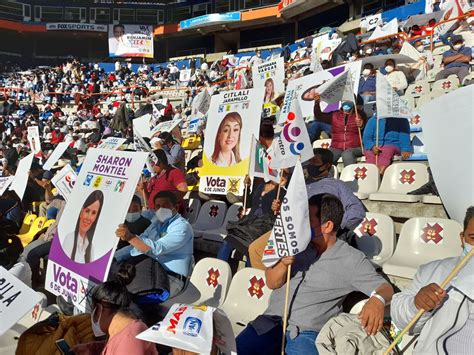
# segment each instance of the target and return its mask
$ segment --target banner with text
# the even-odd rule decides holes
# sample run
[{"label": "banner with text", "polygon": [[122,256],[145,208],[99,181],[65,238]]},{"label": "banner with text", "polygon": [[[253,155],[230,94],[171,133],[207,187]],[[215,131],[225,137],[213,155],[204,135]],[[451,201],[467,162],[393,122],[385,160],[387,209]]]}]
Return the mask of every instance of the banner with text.
[{"label": "banner with text", "polygon": [[136,57],[153,58],[154,53],[153,48],[153,26],[149,25],[128,25],[117,24],[113,25],[109,25],[108,37],[109,53],[109,57]]},{"label": "banner with text", "polygon": [[260,118],[264,92],[260,89],[245,89],[225,92],[212,96],[206,127],[206,138],[204,144],[203,165],[200,176],[200,192],[212,194],[226,194],[230,192],[237,195],[242,195],[244,188],[243,180],[249,169],[250,154],[252,139],[252,135],[258,137],[260,126]]},{"label": "banner with text", "polygon": [[107,278],[110,266],[118,240],[115,234],[116,227],[124,221],[131,200],[138,182],[147,154],[139,152],[129,152],[90,148],[88,152],[73,189],[66,204],[62,217],[58,225],[58,233],[53,240],[49,256],[45,288],[56,295],[60,295],[71,302],[81,311],[85,311],[88,306],[88,295],[91,287]]},{"label": "banner with text", "polygon": [[253,87],[262,89],[264,92],[264,103],[268,103],[274,100],[277,94],[283,93],[285,89],[284,82],[285,77],[284,58],[280,57],[275,60],[268,61],[252,67],[252,71]]}]

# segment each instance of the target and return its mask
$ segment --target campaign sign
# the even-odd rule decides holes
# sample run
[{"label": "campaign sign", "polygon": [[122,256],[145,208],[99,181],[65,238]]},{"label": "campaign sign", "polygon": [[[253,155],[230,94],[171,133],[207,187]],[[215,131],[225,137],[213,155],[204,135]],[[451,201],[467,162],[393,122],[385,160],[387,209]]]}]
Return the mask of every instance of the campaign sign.
[{"label": "campaign sign", "polygon": [[244,188],[243,180],[249,169],[252,135],[258,138],[259,132],[261,110],[263,99],[263,91],[259,89],[245,89],[225,92],[212,96],[207,122],[206,137],[204,144],[203,165],[200,176],[200,192],[225,195],[230,192],[236,195],[242,195]]},{"label": "campaign sign", "polygon": [[13,181],[14,177],[15,176],[8,176],[6,177],[0,177],[0,196],[4,195],[3,194],[11,183]]},{"label": "campaign sign", "polygon": [[116,150],[123,144],[126,142],[126,138],[109,137],[102,141],[97,148],[101,149],[105,149]]},{"label": "campaign sign", "polygon": [[9,189],[15,191],[19,198],[22,199],[27,185],[28,179],[29,174],[28,173],[31,167],[34,156],[34,153],[30,153],[29,155],[21,159],[19,163],[16,171],[15,176],[11,184]]},{"label": "campaign sign", "polygon": [[285,87],[284,86],[285,73],[284,68],[284,58],[280,57],[275,60],[265,62],[259,65],[252,67],[252,76],[254,88],[263,88],[264,94],[264,104],[269,103],[275,99],[277,94],[284,92]]},{"label": "campaign sign", "polygon": [[9,329],[31,310],[41,299],[41,295],[37,293],[11,274],[9,271],[0,266],[0,335],[4,334]]},{"label": "campaign sign", "polygon": [[91,287],[107,278],[108,273],[118,239],[115,235],[115,231],[118,225],[124,221],[128,208],[138,182],[147,154],[140,152],[129,152],[90,148],[88,152],[73,189],[66,204],[58,226],[58,233],[53,240],[49,256],[45,288],[56,295],[60,295],[69,300],[81,311],[85,311],[87,307],[87,297]]},{"label": "campaign sign", "polygon": [[38,154],[41,154],[41,144],[40,139],[39,130],[38,126],[29,126],[27,130],[27,137],[30,147],[31,151],[36,155],[34,156],[38,156]]},{"label": "campaign sign", "polygon": [[109,26],[108,36],[109,54],[110,57],[134,57],[153,58],[153,26],[149,25],[130,25],[114,24]]},{"label": "campaign sign", "polygon": [[67,147],[70,145],[66,142],[60,142],[55,148],[53,152],[43,166],[44,171],[45,170],[50,170],[54,165],[62,156],[67,149]]},{"label": "campaign sign", "polygon": [[59,194],[67,201],[77,179],[77,175],[70,165],[68,164],[56,174],[51,180],[52,184],[57,188]]},{"label": "campaign sign", "polygon": [[151,133],[151,137],[157,134],[158,133],[166,132],[170,132],[174,130],[182,121],[182,119],[176,119],[174,120],[162,122],[156,125],[153,129]]},{"label": "campaign sign", "polygon": [[[300,105],[303,117],[308,117],[313,115],[314,105],[314,93],[319,91],[317,89],[327,81],[330,80],[348,70],[352,81],[354,92],[357,92],[359,83],[361,68],[361,61],[358,61],[345,64],[296,79],[289,81],[284,101],[284,105],[287,104],[289,96],[293,99],[297,99]],[[328,105],[321,101],[320,105],[323,112],[331,112],[337,110],[339,107],[339,103],[331,104]]]}]

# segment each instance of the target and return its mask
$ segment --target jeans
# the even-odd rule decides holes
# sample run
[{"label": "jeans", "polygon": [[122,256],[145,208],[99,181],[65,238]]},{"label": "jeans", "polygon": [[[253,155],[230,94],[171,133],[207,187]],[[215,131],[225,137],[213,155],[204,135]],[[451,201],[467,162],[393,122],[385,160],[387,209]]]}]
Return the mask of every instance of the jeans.
[{"label": "jeans", "polygon": [[217,255],[217,259],[223,260],[224,261],[228,261],[233,250],[234,249],[230,243],[224,240],[221,245],[218,251]]},{"label": "jeans", "polygon": [[52,241],[46,241],[38,239],[30,243],[25,249],[22,255],[23,258],[25,258],[31,269],[32,287],[35,288],[42,286],[43,281],[40,272],[40,263],[41,259],[47,257],[49,253],[51,247]]},{"label": "jeans", "polygon": [[56,217],[58,213],[59,209],[55,207],[49,207],[46,212],[46,219],[48,220],[52,219],[56,219]]},{"label": "jeans", "polygon": [[310,122],[307,128],[308,128],[308,132],[310,139],[311,143],[318,139],[322,131],[326,132],[329,136],[330,134],[331,136],[332,126],[329,124],[318,121],[312,121],[314,122]]},{"label": "jeans", "polygon": [[[254,355],[279,355],[281,352],[282,328],[281,324],[276,326],[265,334],[258,335],[253,326],[249,324],[236,338],[237,350],[237,354]],[[318,332],[314,331],[301,331],[295,338],[291,339],[288,331],[286,337],[285,354],[290,355],[318,355],[318,352],[315,343]]]},{"label": "jeans", "polygon": [[360,95],[360,96],[362,99],[364,104],[367,104],[371,102],[376,101],[376,96],[374,95]]},{"label": "jeans", "polygon": [[442,71],[438,72],[435,78],[435,80],[437,80],[446,79],[448,76],[453,74],[457,75],[461,84],[466,76],[469,75],[469,67],[450,67],[452,68],[443,69]]},{"label": "jeans", "polygon": [[359,148],[352,148],[344,150],[334,149],[336,148],[330,148],[333,154],[334,160],[334,165],[337,165],[337,161],[341,156],[343,161],[344,166],[347,166],[351,164],[355,164],[357,162],[357,158],[363,156],[361,148],[357,147]]}]

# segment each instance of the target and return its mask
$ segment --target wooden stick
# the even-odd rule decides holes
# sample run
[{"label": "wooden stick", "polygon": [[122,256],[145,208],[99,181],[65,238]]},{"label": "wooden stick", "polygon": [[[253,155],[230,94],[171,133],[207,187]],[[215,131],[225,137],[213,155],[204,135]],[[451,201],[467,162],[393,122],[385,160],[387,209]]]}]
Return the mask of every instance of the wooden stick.
[{"label": "wooden stick", "polygon": [[[415,324],[424,313],[426,310],[420,309],[410,322],[398,335],[390,345],[388,349],[384,353],[384,355],[389,355],[390,353],[396,346],[401,339]],[[474,247],[469,252],[454,268],[450,273],[439,286],[444,290],[450,282],[465,265],[474,254]]]},{"label": "wooden stick", "polygon": [[[376,117],[376,142],[377,152],[379,152],[378,150],[379,138],[379,119],[380,118]],[[378,153],[375,156],[375,164],[378,168]]]},{"label": "wooden stick", "polygon": [[146,188],[146,182],[144,181],[144,177],[142,174],[141,178],[142,184],[143,182],[144,187],[142,191],[142,195],[144,200],[144,205],[145,209],[148,209],[147,202],[147,198],[145,190]]},{"label": "wooden stick", "polygon": [[278,187],[276,199],[279,200],[280,196],[281,186],[283,174],[283,169],[280,169],[280,181]]},{"label": "wooden stick", "polygon": [[247,202],[247,198],[248,186],[249,185],[245,184],[244,193],[243,210],[243,215],[245,215],[246,208]]},{"label": "wooden stick", "polygon": [[284,316],[283,317],[283,331],[282,344],[281,355],[285,355],[285,341],[286,335],[287,321],[288,313],[289,293],[290,286],[291,270],[291,265],[292,264],[288,265],[287,274],[286,288],[285,295]]},{"label": "wooden stick", "polygon": [[[358,126],[357,125],[358,131],[358,133],[360,141],[362,154],[364,154],[365,153],[362,140],[361,128]],[[356,118],[359,118],[359,116],[357,108],[357,102],[354,102],[354,106],[355,110]]]}]

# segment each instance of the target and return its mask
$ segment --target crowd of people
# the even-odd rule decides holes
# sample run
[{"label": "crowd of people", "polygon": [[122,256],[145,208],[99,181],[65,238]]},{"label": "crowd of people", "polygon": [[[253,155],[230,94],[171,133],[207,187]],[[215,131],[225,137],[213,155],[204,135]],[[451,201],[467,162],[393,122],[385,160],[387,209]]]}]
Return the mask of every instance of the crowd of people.
[{"label": "crowd of people", "polygon": [[[313,118],[306,121],[312,144],[324,134],[332,139],[329,149],[314,148],[314,157],[304,164],[312,240],[306,250],[295,256],[284,257],[272,268],[265,267],[261,260],[291,174],[288,170],[279,183],[246,177],[248,211],[241,211],[239,221],[228,225],[229,236],[238,228],[243,245],[247,247],[252,267],[265,270],[267,286],[273,290],[268,307],[237,336],[236,343],[238,354],[275,354],[281,352],[282,321],[288,266],[293,265],[289,286],[291,303],[285,345],[285,354],[318,354],[318,349],[331,349],[330,335],[323,331],[327,323],[347,308],[346,297],[357,290],[368,298],[357,319],[364,336],[377,336],[383,328],[385,308],[391,302],[392,321],[400,328],[404,328],[419,309],[427,311],[413,329],[420,334],[416,352],[436,354],[442,345],[448,354],[467,354],[472,350],[473,293],[462,288],[441,289],[438,285],[460,258],[452,258],[434,262],[420,268],[410,288],[400,292],[382,271],[374,267],[357,247],[354,230],[365,218],[365,207],[346,184],[330,176],[330,170],[341,158],[344,166],[356,163],[364,155],[367,163],[377,164],[381,175],[397,156],[407,160],[412,154],[409,120],[378,117],[366,107],[376,101],[376,73],[382,73],[397,94],[403,95],[410,82],[425,79],[434,65],[433,56],[425,41],[417,39],[411,42],[421,57],[416,63],[400,64],[389,56],[379,68],[370,62],[363,64],[357,93],[353,101],[344,101],[334,112],[322,112],[320,95],[313,90],[306,99],[314,102]],[[175,63],[159,68],[144,63],[134,73],[130,64],[115,63],[114,71],[107,72],[97,64],[85,64],[73,58],[56,67],[1,73],[3,89],[0,109],[1,177],[13,176],[20,160],[34,150],[27,138],[29,127],[38,126],[41,133],[41,152],[32,162],[24,196],[20,199],[13,190],[5,190],[0,199],[1,239],[0,264],[36,291],[44,292],[45,264],[67,202],[50,181],[68,162],[78,172],[89,149],[109,137],[127,138],[121,149],[134,150],[133,122],[139,111],[130,106],[130,97],[146,105],[159,101],[163,108],[155,117],[157,123],[179,118],[189,122],[194,98],[203,90],[223,91],[252,87],[251,67],[265,62],[261,50],[246,61],[238,63],[237,57],[230,54],[213,63],[190,63],[189,67],[179,69]],[[64,313],[91,327],[71,344],[74,354],[154,354],[168,351],[134,337],[159,320],[158,305],[182,292],[191,274],[195,253],[193,228],[185,217],[185,196],[197,180],[193,168],[202,165],[202,156],[186,162],[180,128],[171,132],[158,132],[146,140],[152,150],[153,158],[140,180],[124,221],[117,223],[116,234],[118,244],[108,279],[92,290],[90,318],[77,315],[70,300],[60,297],[56,301]],[[361,45],[353,35],[347,35],[328,60],[317,60],[321,70],[372,56],[398,54],[403,46],[399,39],[385,39]],[[83,220],[68,239],[67,252],[77,262],[88,263],[94,253],[87,237],[95,228],[103,203],[103,193],[98,191],[88,197],[81,209]],[[463,35],[453,34],[445,39],[451,48],[442,55],[443,68],[436,76],[437,80],[456,74],[461,84],[470,71],[472,48],[464,45]],[[288,46],[270,58],[282,55],[285,60],[285,83],[316,71],[311,36],[292,54]],[[282,106],[284,93],[275,93],[270,82],[265,84],[265,103],[272,106],[269,116],[262,110],[259,141],[265,148],[270,148],[274,137],[275,114]],[[26,212],[32,210],[54,223],[41,229],[25,247],[17,236]],[[465,256],[474,244],[474,209],[468,207],[458,249]],[[174,107],[158,93],[165,88],[182,89],[186,94],[182,104]],[[61,142],[69,144],[67,150],[51,169],[45,171],[42,166]],[[212,158],[215,164],[225,166],[240,162],[239,155],[218,152]],[[138,281],[137,275],[148,275],[151,268],[155,293],[140,292],[150,286],[150,279]],[[237,196],[211,196],[200,193],[202,199],[218,198],[229,203],[242,200]],[[224,240],[217,257],[225,259],[232,249]],[[28,330],[19,340],[19,348],[32,339]],[[190,79],[180,83],[180,73],[190,69]],[[204,121],[200,134],[201,144],[206,138]],[[414,25],[410,32],[415,36],[422,35]],[[64,105],[74,103],[74,111],[66,111]],[[33,340],[47,347],[39,337]],[[446,330],[447,318],[453,326]],[[334,31],[329,38],[338,38]]]}]

